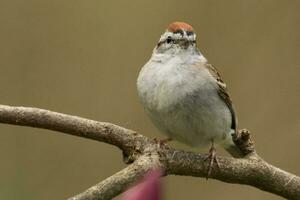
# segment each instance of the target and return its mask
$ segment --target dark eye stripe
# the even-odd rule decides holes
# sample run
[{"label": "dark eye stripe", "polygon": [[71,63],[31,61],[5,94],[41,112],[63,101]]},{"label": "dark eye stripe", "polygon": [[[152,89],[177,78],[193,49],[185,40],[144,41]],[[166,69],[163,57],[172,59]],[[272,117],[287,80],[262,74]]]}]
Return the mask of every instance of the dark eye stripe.
[{"label": "dark eye stripe", "polygon": [[160,41],[162,42],[158,42],[157,47],[161,46],[164,42],[165,41]]},{"label": "dark eye stripe", "polygon": [[183,30],[179,29],[180,30],[177,30],[173,33],[176,34],[178,33],[181,34],[182,37],[184,34]]},{"label": "dark eye stripe", "polygon": [[[168,37],[167,39],[162,41],[158,42],[157,47],[159,47],[164,43],[169,43],[174,42],[172,43],[177,43],[177,40],[171,39],[173,38]],[[190,40],[190,43],[195,44],[196,42],[196,40],[192,40],[191,42]]]},{"label": "dark eye stripe", "polygon": [[174,41],[170,36],[165,40],[167,43],[172,43],[170,42]]},{"label": "dark eye stripe", "polygon": [[188,31],[186,32],[188,36],[195,34],[193,33],[195,32]]},{"label": "dark eye stripe", "polygon": [[163,43],[169,43],[174,42],[174,38],[173,40],[170,36],[168,38],[162,41],[158,42],[157,47],[161,46]]}]

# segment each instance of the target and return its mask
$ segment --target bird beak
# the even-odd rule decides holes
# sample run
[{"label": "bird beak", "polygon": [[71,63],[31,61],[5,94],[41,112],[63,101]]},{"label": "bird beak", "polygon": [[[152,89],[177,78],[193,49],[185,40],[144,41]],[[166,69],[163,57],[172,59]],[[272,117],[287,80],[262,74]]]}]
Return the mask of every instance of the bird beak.
[{"label": "bird beak", "polygon": [[192,42],[186,39],[183,39],[179,41],[179,45],[185,49],[187,49],[192,43]]}]

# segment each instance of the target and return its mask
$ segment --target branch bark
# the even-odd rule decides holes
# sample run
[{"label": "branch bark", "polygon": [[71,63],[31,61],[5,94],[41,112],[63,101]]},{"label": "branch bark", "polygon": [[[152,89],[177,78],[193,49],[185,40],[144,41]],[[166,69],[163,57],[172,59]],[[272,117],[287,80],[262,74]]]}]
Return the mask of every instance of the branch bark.
[{"label": "branch bark", "polygon": [[[16,107],[0,105],[0,123],[34,127],[39,128],[47,129],[112,144],[120,148],[124,152],[126,163],[132,163],[131,165],[94,186],[82,193],[70,199],[110,199],[124,191],[132,184],[141,177],[150,169],[159,167],[165,171],[165,175],[180,175],[200,177],[206,177],[208,164],[205,160],[205,155],[173,149],[172,147],[166,145],[160,146],[154,141],[134,131],[109,123],[96,121],[78,117],[36,108]],[[241,137],[234,137],[236,143],[240,148],[246,152],[247,156],[240,159],[218,156],[219,168],[215,165],[210,178],[216,179],[224,182],[249,185],[289,199],[300,200],[300,177],[275,167],[263,160],[255,153],[253,143],[249,137],[249,133],[242,131]]]}]

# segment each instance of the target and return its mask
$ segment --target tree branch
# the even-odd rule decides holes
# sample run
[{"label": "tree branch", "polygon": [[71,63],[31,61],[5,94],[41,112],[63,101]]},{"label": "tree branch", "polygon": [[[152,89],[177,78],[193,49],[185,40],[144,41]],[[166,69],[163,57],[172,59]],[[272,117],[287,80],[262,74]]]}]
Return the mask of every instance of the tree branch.
[{"label": "tree branch", "polygon": [[[124,191],[133,183],[141,177],[148,169],[159,167],[165,170],[166,175],[181,175],[203,177],[207,176],[207,170],[208,164],[205,160],[205,155],[173,149],[173,148],[166,145],[160,146],[152,140],[142,135],[135,132],[113,124],[104,122],[99,122],[78,117],[36,108],[15,107],[0,105],[0,123],[4,123],[25,126],[48,129],[111,144],[117,146],[123,151],[127,163],[133,163],[119,172],[71,199],[110,199]],[[300,178],[273,166],[262,159],[255,153],[253,143],[248,132],[242,130],[240,135],[234,136],[234,142],[248,155],[244,158],[240,159],[218,156],[220,168],[214,166],[212,173],[210,178],[216,179],[224,182],[250,185],[265,191],[273,193],[289,199],[300,199]]]},{"label": "tree branch", "polygon": [[[290,199],[300,199],[300,177],[284,171],[271,165],[256,155],[252,155],[251,157],[238,159],[227,157],[218,157],[219,167],[215,166],[214,167],[210,178],[216,179],[228,183],[235,183],[253,186],[262,190]],[[206,177],[207,163],[204,161],[205,155],[188,152],[178,151],[174,150],[172,158],[166,158],[169,162],[168,169],[168,174],[202,177]],[[170,156],[171,153],[165,154]]]},{"label": "tree branch", "polygon": [[56,131],[76,136],[82,137],[99,141],[114,145],[118,147],[122,150],[127,154],[131,154],[133,150],[142,151],[145,144],[149,142],[148,138],[133,131],[110,123],[104,122],[100,122],[79,117],[64,114],[42,109],[26,107],[15,107],[3,105],[0,105],[0,123],[3,123],[40,128]]}]

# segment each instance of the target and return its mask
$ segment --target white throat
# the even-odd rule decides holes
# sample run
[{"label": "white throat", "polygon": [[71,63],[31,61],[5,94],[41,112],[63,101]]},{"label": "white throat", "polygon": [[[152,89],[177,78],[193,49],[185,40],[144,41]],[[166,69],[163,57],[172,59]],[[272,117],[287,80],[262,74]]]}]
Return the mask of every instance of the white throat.
[{"label": "white throat", "polygon": [[172,48],[165,52],[161,53],[156,50],[156,47],[153,51],[153,52],[152,56],[150,60],[155,62],[164,63],[168,62],[173,59],[177,60],[178,62],[187,63],[192,63],[195,61],[199,61],[205,63],[207,62],[207,60],[198,49],[193,47],[190,47],[186,49],[176,48]]}]

